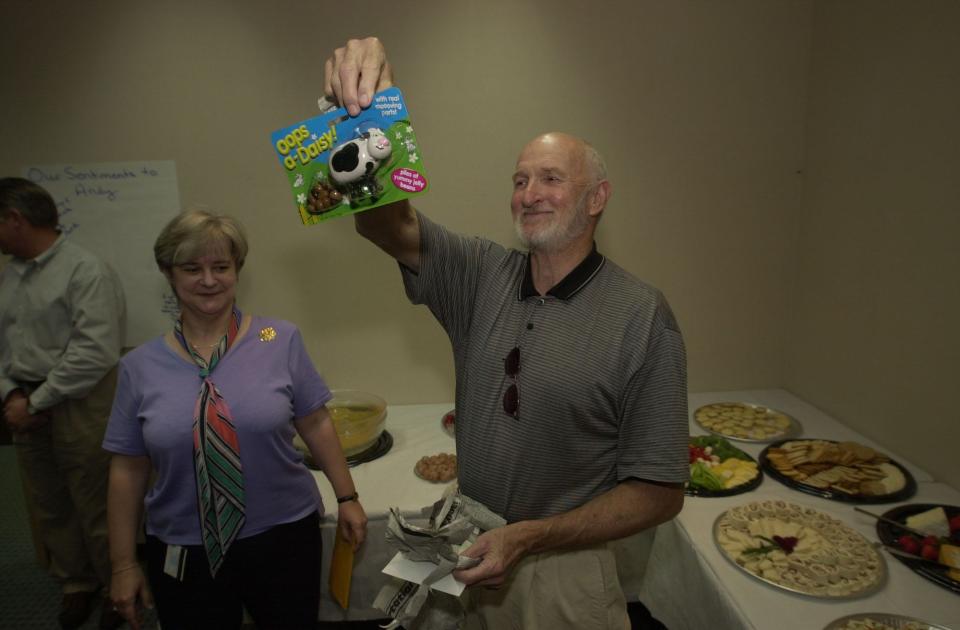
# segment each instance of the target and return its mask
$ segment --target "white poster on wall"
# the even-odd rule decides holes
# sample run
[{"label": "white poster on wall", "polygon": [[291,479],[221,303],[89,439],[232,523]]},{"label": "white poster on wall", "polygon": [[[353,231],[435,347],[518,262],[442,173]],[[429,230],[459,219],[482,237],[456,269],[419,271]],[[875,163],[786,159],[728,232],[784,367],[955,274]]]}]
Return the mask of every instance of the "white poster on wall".
[{"label": "white poster on wall", "polygon": [[122,280],[127,302],[127,346],[135,346],[169,329],[176,303],[165,280],[157,268],[153,256],[153,244],[163,226],[180,211],[175,161],[138,161],[134,162],[82,163],[27,166],[23,176],[48,190],[58,206],[61,229],[68,237],[99,256],[116,270]]}]

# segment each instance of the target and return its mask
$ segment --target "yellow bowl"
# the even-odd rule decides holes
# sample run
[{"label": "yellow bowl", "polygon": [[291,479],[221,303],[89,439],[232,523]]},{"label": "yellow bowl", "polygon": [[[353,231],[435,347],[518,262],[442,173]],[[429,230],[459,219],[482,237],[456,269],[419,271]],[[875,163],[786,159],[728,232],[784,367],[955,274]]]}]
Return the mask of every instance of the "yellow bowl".
[{"label": "yellow bowl", "polygon": [[387,414],[386,403],[383,399],[373,394],[357,390],[332,390],[333,398],[326,404],[333,420],[345,456],[355,455],[371,447],[380,436],[384,429]]}]

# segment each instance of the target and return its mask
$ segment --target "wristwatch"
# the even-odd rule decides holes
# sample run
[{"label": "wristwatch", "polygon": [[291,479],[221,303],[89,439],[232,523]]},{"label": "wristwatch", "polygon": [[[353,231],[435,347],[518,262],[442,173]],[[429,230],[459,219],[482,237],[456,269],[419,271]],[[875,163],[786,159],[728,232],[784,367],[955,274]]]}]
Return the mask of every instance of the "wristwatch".
[{"label": "wristwatch", "polygon": [[352,494],[340,497],[337,497],[337,504],[341,504],[352,501],[356,501],[359,497],[359,494],[356,492],[352,493]]}]

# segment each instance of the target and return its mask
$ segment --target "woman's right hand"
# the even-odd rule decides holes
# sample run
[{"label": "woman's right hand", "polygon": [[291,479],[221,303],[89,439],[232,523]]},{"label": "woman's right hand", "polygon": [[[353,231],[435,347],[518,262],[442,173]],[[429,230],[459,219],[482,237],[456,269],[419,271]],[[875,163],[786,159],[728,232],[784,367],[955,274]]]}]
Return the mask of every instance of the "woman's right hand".
[{"label": "woman's right hand", "polygon": [[366,538],[367,528],[367,517],[361,505],[358,500],[355,499],[338,505],[338,529],[340,533],[347,541],[351,543],[355,552]]},{"label": "woman's right hand", "polygon": [[138,564],[114,573],[111,580],[110,591],[110,597],[116,610],[129,624],[132,630],[140,630],[142,618],[143,607],[152,609],[154,605],[152,595],[142,570]]}]

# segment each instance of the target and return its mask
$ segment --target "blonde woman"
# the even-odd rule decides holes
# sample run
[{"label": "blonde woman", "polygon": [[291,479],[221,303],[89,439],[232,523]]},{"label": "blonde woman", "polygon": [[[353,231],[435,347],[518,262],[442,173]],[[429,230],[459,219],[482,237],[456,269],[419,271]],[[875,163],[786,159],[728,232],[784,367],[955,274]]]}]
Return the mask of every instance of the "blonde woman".
[{"label": "blonde woman", "polygon": [[[314,480],[291,441],[298,432],[331,483],[339,501],[339,531],[357,547],[365,538],[366,520],[326,405],[332,395],[309,358],[297,327],[288,322],[243,314],[235,303],[238,278],[248,250],[242,227],[234,218],[193,210],[176,217],[163,229],[154,246],[155,259],[179,300],[180,316],[172,331],[135,349],[121,360],[118,388],[103,447],[113,453],[109,480],[108,513],[112,570],[111,596],[119,612],[137,629],[140,605],[156,605],[163,630],[179,628],[240,628],[245,607],[259,628],[314,628],[316,621],[320,588],[320,518],[324,509]],[[146,504],[146,577],[136,555],[137,527]],[[147,490],[151,470],[156,472],[156,482]]]}]

